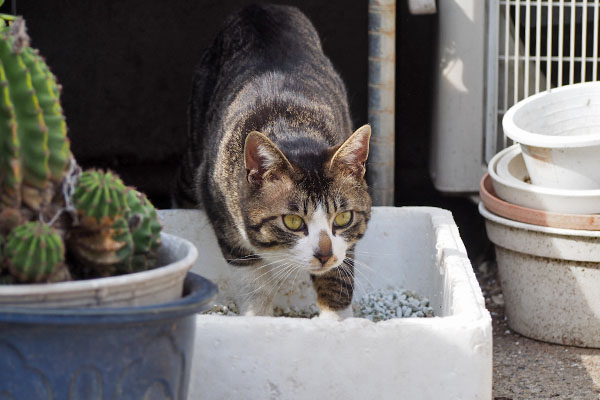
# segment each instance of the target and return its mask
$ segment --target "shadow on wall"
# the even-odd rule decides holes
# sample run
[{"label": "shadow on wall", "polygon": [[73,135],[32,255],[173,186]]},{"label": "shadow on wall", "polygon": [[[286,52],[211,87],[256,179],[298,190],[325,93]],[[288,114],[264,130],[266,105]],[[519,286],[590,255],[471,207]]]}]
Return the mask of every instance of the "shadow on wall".
[{"label": "shadow on wall", "polygon": [[[404,205],[419,206],[424,205],[440,207],[451,211],[460,229],[460,233],[474,266],[477,267],[482,259],[492,257],[492,249],[486,236],[483,220],[478,213],[476,203],[464,196],[455,196],[443,195],[435,189],[430,176],[429,163],[431,143],[432,118],[435,90],[435,77],[443,67],[436,64],[438,48],[437,43],[439,14],[429,15],[410,15],[406,2],[399,2],[397,26],[396,128],[396,205],[400,206]],[[469,66],[463,66],[463,74],[469,74]]]}]

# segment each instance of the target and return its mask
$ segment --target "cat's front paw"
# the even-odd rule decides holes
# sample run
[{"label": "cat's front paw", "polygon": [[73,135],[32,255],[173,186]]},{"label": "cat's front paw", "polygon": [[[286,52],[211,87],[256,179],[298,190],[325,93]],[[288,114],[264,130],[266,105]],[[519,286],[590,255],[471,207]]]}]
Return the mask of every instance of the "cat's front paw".
[{"label": "cat's front paw", "polygon": [[343,320],[347,318],[353,318],[353,311],[351,306],[344,309],[336,311],[324,308],[320,308],[319,318],[321,319],[339,321]]}]

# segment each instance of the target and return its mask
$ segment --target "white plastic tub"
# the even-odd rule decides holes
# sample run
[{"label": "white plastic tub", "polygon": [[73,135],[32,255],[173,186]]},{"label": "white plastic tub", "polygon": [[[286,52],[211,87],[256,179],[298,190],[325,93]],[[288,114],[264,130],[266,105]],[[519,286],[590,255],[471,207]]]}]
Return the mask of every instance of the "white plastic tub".
[{"label": "white plastic tub", "polygon": [[[372,268],[358,268],[356,295],[378,288],[399,287],[410,289],[429,298],[437,317],[397,319],[376,323],[354,317],[340,322],[328,320],[267,317],[228,317],[213,315],[199,315],[191,382],[190,399],[406,399],[490,399],[492,380],[492,335],[491,320],[455,223],[448,211],[432,208],[393,208],[375,207],[367,233],[357,247],[357,258]],[[192,269],[220,285],[222,300],[231,296],[228,274],[240,272],[225,263],[205,215],[197,211],[165,210],[160,212],[165,230],[189,239],[199,247],[199,261]],[[316,299],[306,275],[294,288],[283,288],[276,302],[281,306],[305,306]]]},{"label": "white plastic tub", "polygon": [[514,141],[521,144],[524,159],[533,184],[546,187],[581,190],[600,189],[600,159],[598,155],[600,148],[600,82],[586,82],[553,89],[531,96],[517,103],[508,110],[502,121],[505,134]]}]

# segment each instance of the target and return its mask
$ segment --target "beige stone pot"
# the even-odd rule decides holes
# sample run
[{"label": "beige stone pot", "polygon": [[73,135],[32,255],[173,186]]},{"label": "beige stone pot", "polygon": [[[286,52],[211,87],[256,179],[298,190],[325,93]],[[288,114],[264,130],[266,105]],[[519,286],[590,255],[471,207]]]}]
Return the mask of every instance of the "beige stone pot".
[{"label": "beige stone pot", "polygon": [[197,258],[197,250],[189,241],[173,235],[162,233],[161,238],[162,243],[158,256],[158,267],[147,271],[111,277],[76,281],[45,284],[34,284],[0,285],[0,307],[12,306],[17,307],[51,308],[114,307],[149,305],[172,301],[182,296],[184,278]]},{"label": "beige stone pot", "polygon": [[486,227],[489,240],[495,244],[500,282],[504,294],[506,313],[510,327],[521,334],[536,339],[561,344],[600,348],[600,273],[600,232],[544,227],[515,221],[492,214],[481,203],[478,210],[486,220]]}]

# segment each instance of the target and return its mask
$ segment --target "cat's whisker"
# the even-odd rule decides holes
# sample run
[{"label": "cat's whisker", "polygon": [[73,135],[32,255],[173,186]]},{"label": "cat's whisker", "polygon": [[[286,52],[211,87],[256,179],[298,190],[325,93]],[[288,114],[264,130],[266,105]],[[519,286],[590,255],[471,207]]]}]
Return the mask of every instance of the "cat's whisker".
[{"label": "cat's whisker", "polygon": [[285,275],[289,268],[293,267],[293,263],[287,262],[284,266],[274,273],[270,278],[268,282],[270,283],[274,281],[277,282],[281,276]]},{"label": "cat's whisker", "polygon": [[[360,262],[356,260],[352,258],[347,258],[342,262],[346,265],[350,266],[350,264],[348,264],[348,261],[352,263],[351,265],[355,273],[356,273],[360,274],[363,279],[365,279],[370,286],[373,287],[373,284],[367,275],[362,271],[361,272],[361,267],[365,267],[371,270],[373,269],[366,264],[362,263],[364,265],[360,265]],[[359,265],[357,265],[357,261],[359,264]]]},{"label": "cat's whisker", "polygon": [[[342,280],[341,273],[339,267],[337,267],[336,269],[335,267],[336,273],[337,275],[340,280]],[[339,294],[338,294],[341,298],[342,292],[342,286],[344,285],[339,285]]]},{"label": "cat's whisker", "polygon": [[[341,299],[342,295],[342,287],[344,287],[344,291],[346,292],[346,297],[350,299],[351,301],[351,297],[347,289],[344,285],[340,284],[339,291],[339,295]],[[343,271],[344,272],[343,268],[340,268],[341,266],[337,268],[336,267],[336,272],[340,280],[345,281],[345,280],[342,276]]]},{"label": "cat's whisker", "polygon": [[340,265],[340,267],[341,271],[346,274],[350,282],[353,292],[355,291],[355,288],[357,288],[363,292],[363,295],[367,293],[364,290],[357,281],[356,281],[354,272],[354,268],[350,268],[352,267],[344,262]]},{"label": "cat's whisker", "polygon": [[[354,283],[352,279],[353,278],[348,278],[347,279],[350,284],[351,289],[351,293],[348,292],[348,289],[345,289],[346,294],[346,298],[351,302],[354,294],[355,289],[354,287]],[[348,277],[348,273],[343,267],[341,270],[343,275],[344,274],[347,277]]]},{"label": "cat's whisker", "polygon": [[255,271],[259,271],[274,264],[284,261],[288,261],[287,257],[283,256],[269,263],[263,265],[259,267],[256,267]]},{"label": "cat's whisker", "polygon": [[282,269],[284,271],[289,267],[290,263],[284,263],[286,264],[281,264],[266,272],[261,275],[253,280],[251,284],[253,284],[259,280],[263,276],[267,274],[272,272],[277,271],[274,275],[271,275],[268,279],[253,290],[243,295],[246,296],[246,299],[250,298],[251,295],[259,292],[268,285],[275,280],[277,276],[281,273]]},{"label": "cat's whisker", "polygon": [[373,284],[369,278],[367,274],[362,271],[361,268],[365,268],[370,270],[370,271],[374,272],[373,269],[366,264],[361,265],[361,264],[356,262],[356,260],[351,259],[347,258],[347,260],[352,261],[354,270],[356,272],[371,286],[373,286]]},{"label": "cat's whisker", "polygon": [[369,265],[362,261],[352,257],[347,257],[347,259],[353,260],[351,261],[355,263],[355,267],[357,264],[360,268],[364,268],[374,273],[375,273],[375,270]]},{"label": "cat's whisker", "polygon": [[373,256],[378,257],[376,256],[393,257],[397,257],[401,255],[403,253],[397,252],[399,253],[385,253],[379,252],[359,251],[355,250],[354,253],[356,254],[360,254],[364,255]]},{"label": "cat's whisker", "polygon": [[292,287],[295,287],[295,283],[297,278],[299,274],[302,270],[302,267],[300,265],[296,265],[296,275],[295,275],[292,283]]},{"label": "cat's whisker", "polygon": [[268,293],[268,297],[263,300],[263,305],[265,307],[267,299],[271,299],[274,298],[283,284],[295,270],[298,266],[293,263],[288,263],[283,270],[278,272],[278,278],[275,284],[271,285],[270,284],[271,288]]},{"label": "cat's whisker", "polygon": [[[257,283],[258,287],[248,293],[252,294],[259,291],[267,285],[273,280],[273,274],[280,271],[286,267],[289,263],[285,262],[288,261],[284,259],[278,262],[279,264],[274,266],[268,269],[264,272],[258,276],[254,277],[250,283],[250,287]],[[270,276],[260,284],[261,278],[270,274]]]},{"label": "cat's whisker", "polygon": [[275,296],[285,281],[290,277],[292,273],[296,270],[297,266],[293,264],[290,264],[284,273],[280,275],[280,279],[278,281],[277,285],[274,285],[274,289],[272,292],[273,296]]},{"label": "cat's whisker", "polygon": [[271,268],[264,272],[259,276],[254,279],[254,281],[256,281],[266,275],[273,274],[267,279],[266,283],[268,283],[272,281],[274,276],[276,276],[280,273],[282,269],[284,269],[291,264],[287,259],[282,259],[284,260],[277,261],[281,263],[286,262],[285,264],[281,264]]},{"label": "cat's whisker", "polygon": [[[285,264],[280,265],[269,271],[269,272],[273,274],[265,281],[261,288],[267,286],[267,285],[274,286],[273,283],[278,281],[281,276],[286,273],[286,271],[294,264],[289,262],[288,262]],[[271,291],[269,291],[270,295]]]},{"label": "cat's whisker", "polygon": [[[267,267],[269,266],[272,268],[267,268],[267,270],[263,272],[259,275],[254,277],[252,281],[249,283],[253,284],[259,281],[265,276],[271,274],[287,265],[286,259],[285,258],[274,262],[270,265],[266,265],[263,267]],[[265,279],[267,283],[271,278],[272,280],[272,275]],[[256,272],[260,269],[257,269],[252,272]],[[272,267],[273,264],[277,264],[273,266]]]}]

